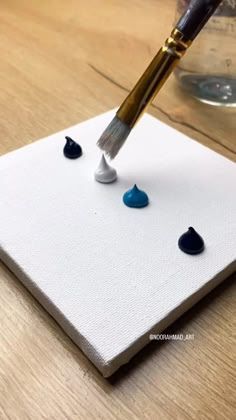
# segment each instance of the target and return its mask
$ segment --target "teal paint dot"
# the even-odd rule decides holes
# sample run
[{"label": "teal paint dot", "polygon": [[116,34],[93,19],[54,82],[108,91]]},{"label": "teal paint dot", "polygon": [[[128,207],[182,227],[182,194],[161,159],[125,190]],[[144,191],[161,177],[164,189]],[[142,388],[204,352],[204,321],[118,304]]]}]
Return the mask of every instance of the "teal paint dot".
[{"label": "teal paint dot", "polygon": [[141,208],[146,207],[149,203],[149,199],[147,194],[143,191],[138,188],[136,184],[135,184],[133,188],[127,191],[123,196],[123,201],[126,206],[134,208]]}]

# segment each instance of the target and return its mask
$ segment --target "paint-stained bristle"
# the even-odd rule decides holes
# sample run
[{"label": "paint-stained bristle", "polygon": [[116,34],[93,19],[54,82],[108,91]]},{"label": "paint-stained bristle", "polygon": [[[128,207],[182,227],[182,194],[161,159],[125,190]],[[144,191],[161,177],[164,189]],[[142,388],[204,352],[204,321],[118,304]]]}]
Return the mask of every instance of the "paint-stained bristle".
[{"label": "paint-stained bristle", "polygon": [[98,139],[97,145],[112,159],[116,156],[120,149],[123,145],[128,136],[129,136],[131,129],[128,125],[123,122],[122,122],[116,115],[103,133],[99,140]]}]

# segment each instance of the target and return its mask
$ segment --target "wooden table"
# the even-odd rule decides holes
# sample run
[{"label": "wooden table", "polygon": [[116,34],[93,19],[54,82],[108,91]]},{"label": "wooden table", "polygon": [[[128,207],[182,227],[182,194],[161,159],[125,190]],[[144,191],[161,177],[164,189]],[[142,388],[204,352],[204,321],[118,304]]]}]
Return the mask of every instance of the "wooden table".
[{"label": "wooden table", "polygon": [[[235,275],[225,282],[168,329],[168,333],[194,334],[195,339],[191,341],[171,341],[151,344],[134,358],[129,365],[124,367],[109,381],[102,378],[93,366],[7,268],[2,264],[0,268],[0,419],[7,419],[152,419],[234,419],[233,403],[235,387],[233,373],[233,305],[235,301]],[[0,96],[2,105],[0,109],[1,137],[0,154],[4,153],[119,105],[167,35],[174,17],[175,0],[41,0],[1,0],[0,71]],[[234,160],[236,150],[232,135],[236,128],[233,110],[224,110],[200,104],[180,91],[173,76],[166,85],[149,111],[161,120]]]}]

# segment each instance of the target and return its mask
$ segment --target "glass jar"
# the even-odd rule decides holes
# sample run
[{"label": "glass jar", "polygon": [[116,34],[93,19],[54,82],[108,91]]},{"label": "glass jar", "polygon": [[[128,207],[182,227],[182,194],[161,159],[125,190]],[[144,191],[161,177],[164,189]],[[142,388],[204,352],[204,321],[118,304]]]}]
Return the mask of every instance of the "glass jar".
[{"label": "glass jar", "polygon": [[[187,92],[201,101],[213,105],[236,106],[236,0],[224,0],[198,36],[189,50],[181,61],[175,72],[180,84]],[[177,20],[183,12],[188,6],[190,0],[177,0],[177,15]]]}]

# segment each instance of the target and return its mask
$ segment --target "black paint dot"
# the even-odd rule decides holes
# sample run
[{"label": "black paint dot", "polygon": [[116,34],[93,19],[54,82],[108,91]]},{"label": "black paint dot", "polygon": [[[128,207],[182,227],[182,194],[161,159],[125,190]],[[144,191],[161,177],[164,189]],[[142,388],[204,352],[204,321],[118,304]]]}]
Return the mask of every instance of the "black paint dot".
[{"label": "black paint dot", "polygon": [[65,157],[69,158],[70,159],[74,159],[79,158],[82,154],[82,150],[81,146],[72,139],[70,137],[66,136],[65,139],[66,139],[66,143],[63,150]]},{"label": "black paint dot", "polygon": [[201,236],[195,231],[193,227],[189,227],[188,231],[183,234],[179,239],[178,244],[179,248],[184,252],[188,254],[195,255],[201,253],[204,249],[204,242]]}]

